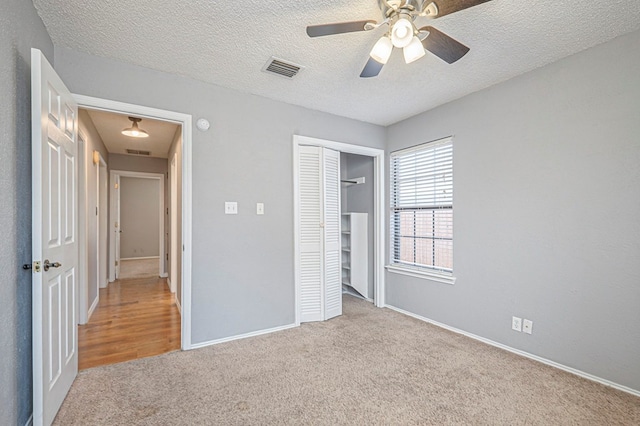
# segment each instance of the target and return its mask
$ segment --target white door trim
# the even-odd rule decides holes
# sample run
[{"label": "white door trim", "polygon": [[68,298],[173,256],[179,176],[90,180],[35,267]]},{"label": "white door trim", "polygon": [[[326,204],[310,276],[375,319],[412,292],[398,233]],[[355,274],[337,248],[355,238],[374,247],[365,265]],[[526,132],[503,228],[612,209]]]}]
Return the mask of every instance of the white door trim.
[{"label": "white door trim", "polygon": [[[115,217],[121,216],[117,210],[118,206],[116,202],[116,189],[114,183],[117,176],[144,179],[158,180],[159,184],[159,203],[158,207],[159,221],[159,247],[158,266],[159,276],[163,277],[167,277],[165,257],[165,244],[164,240],[165,224],[164,218],[165,204],[164,196],[165,194],[165,185],[164,187],[165,175],[162,173],[155,173],[139,172],[119,170],[110,170],[109,176],[110,203],[110,210],[115,213]],[[122,226],[119,222],[117,230],[115,226],[115,222],[111,219],[110,224],[110,235],[115,235],[116,232],[121,231]],[[116,248],[116,238],[111,238],[109,251],[115,258]],[[109,278],[115,277],[115,262],[109,262]],[[122,184],[120,179],[120,186]]]},{"label": "white door trim", "polygon": [[182,265],[181,272],[182,276],[181,323],[181,345],[183,350],[191,349],[191,273],[192,251],[192,116],[188,114],[158,109],[139,105],[75,94],[74,98],[81,108],[108,111],[123,114],[130,114],[145,118],[150,118],[173,122],[181,125],[182,133],[182,242]]},{"label": "white door trim", "polygon": [[[97,205],[96,214],[96,281],[98,288],[105,288],[108,284],[108,279],[107,279],[104,287],[101,284],[101,275],[106,271],[102,271],[101,266],[103,264],[101,261],[103,255],[106,259],[107,253],[101,253],[101,239],[107,236],[102,236],[100,231],[102,216],[107,214],[106,206],[102,205],[100,200],[101,196],[101,192],[100,187],[101,181],[100,177],[101,173],[101,167],[107,168],[107,164],[100,152],[96,151],[99,159],[98,163],[96,165],[96,203]],[[99,299],[99,290],[98,295],[97,299]],[[108,224],[107,226],[107,233],[108,231]],[[104,264],[108,264],[105,261]],[[90,317],[89,313],[88,317]]]},{"label": "white door trim", "polygon": [[170,240],[169,255],[170,263],[169,267],[170,271],[170,289],[172,293],[176,293],[177,289],[177,252],[178,254],[177,239],[177,204],[177,153],[174,153],[173,157],[169,159],[170,161],[169,169],[170,173],[170,194],[169,198],[170,210],[170,221],[169,226]]},{"label": "white door trim", "polygon": [[386,218],[384,205],[385,201],[384,181],[385,171],[385,155],[384,150],[368,147],[344,143],[297,135],[293,135],[293,166],[294,222],[294,248],[295,282],[295,324],[300,325],[299,287],[298,276],[299,241],[298,230],[299,207],[297,197],[299,182],[297,159],[300,145],[309,145],[323,147],[346,153],[357,154],[374,158],[374,195],[375,215],[374,238],[375,249],[374,284],[374,302],[377,307],[385,307],[385,275],[384,271],[385,247],[385,222]]},{"label": "white door trim", "polygon": [[85,133],[79,130],[78,135],[78,221],[79,228],[78,235],[78,250],[79,254],[78,261],[78,309],[79,313],[78,318],[78,324],[87,324],[89,316],[88,285],[88,273],[87,236],[88,234],[87,213],[87,139]]}]

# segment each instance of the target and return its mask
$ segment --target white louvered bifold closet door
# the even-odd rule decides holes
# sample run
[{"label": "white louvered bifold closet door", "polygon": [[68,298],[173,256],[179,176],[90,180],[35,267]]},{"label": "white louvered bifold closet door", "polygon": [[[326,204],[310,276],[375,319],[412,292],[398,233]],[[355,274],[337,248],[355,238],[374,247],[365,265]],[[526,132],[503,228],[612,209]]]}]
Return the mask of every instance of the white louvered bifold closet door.
[{"label": "white louvered bifold closet door", "polygon": [[299,208],[298,227],[299,256],[297,268],[299,288],[300,322],[322,321],[342,314],[341,282],[340,213],[340,169],[339,152],[313,146],[300,146],[298,152],[298,204]]},{"label": "white louvered bifold closet door", "polygon": [[310,146],[300,146],[298,161],[299,184],[298,189],[299,221],[298,225],[299,239],[298,279],[299,285],[300,322],[323,321],[322,295],[323,269],[322,241],[323,235],[321,226],[322,220],[322,153],[321,148]]},{"label": "white louvered bifold closet door", "polygon": [[340,219],[341,215],[340,200],[340,152],[324,149],[324,175],[324,252],[325,265],[324,278],[324,320],[329,319],[342,314],[342,293],[341,270],[341,238]]}]

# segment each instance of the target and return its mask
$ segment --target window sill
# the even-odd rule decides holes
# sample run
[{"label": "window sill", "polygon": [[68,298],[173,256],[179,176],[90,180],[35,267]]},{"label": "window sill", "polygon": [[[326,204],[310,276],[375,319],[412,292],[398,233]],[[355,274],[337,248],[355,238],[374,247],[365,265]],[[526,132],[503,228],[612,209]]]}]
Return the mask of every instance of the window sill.
[{"label": "window sill", "polygon": [[390,272],[409,276],[438,282],[451,285],[455,284],[456,278],[452,275],[444,274],[432,272],[394,265],[387,265],[386,269]]}]

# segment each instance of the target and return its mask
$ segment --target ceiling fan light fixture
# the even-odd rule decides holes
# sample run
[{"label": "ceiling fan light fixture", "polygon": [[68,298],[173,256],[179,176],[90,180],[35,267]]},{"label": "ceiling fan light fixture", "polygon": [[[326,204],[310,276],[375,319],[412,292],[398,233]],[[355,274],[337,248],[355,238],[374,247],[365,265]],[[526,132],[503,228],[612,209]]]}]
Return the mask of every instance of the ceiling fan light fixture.
[{"label": "ceiling fan light fixture", "polygon": [[425,50],[423,44],[417,36],[414,36],[409,44],[403,48],[404,58],[407,65],[421,58],[425,55]]},{"label": "ceiling fan light fixture", "polygon": [[393,25],[391,32],[391,40],[393,45],[398,48],[403,48],[411,43],[412,39],[414,35],[414,28],[412,22],[404,17],[397,20]]},{"label": "ceiling fan light fixture", "polygon": [[143,119],[132,117],[128,117],[132,122],[132,126],[124,129],[121,132],[123,135],[136,138],[145,138],[150,136],[145,130],[139,128],[138,123]]},{"label": "ceiling fan light fixture", "polygon": [[393,45],[390,39],[386,36],[382,36],[376,43],[372,49],[370,53],[370,57],[376,61],[382,64],[386,64],[392,52]]}]

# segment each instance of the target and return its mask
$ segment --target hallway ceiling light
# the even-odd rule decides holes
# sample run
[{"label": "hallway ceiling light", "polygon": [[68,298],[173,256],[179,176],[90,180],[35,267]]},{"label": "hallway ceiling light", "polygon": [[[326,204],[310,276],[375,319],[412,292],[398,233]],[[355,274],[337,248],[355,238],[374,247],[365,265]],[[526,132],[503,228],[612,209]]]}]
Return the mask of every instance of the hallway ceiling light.
[{"label": "hallway ceiling light", "polygon": [[139,128],[138,123],[143,119],[132,117],[127,118],[132,121],[132,126],[128,128],[123,129],[121,133],[126,136],[138,138],[145,138],[149,136],[149,135],[146,131]]}]

